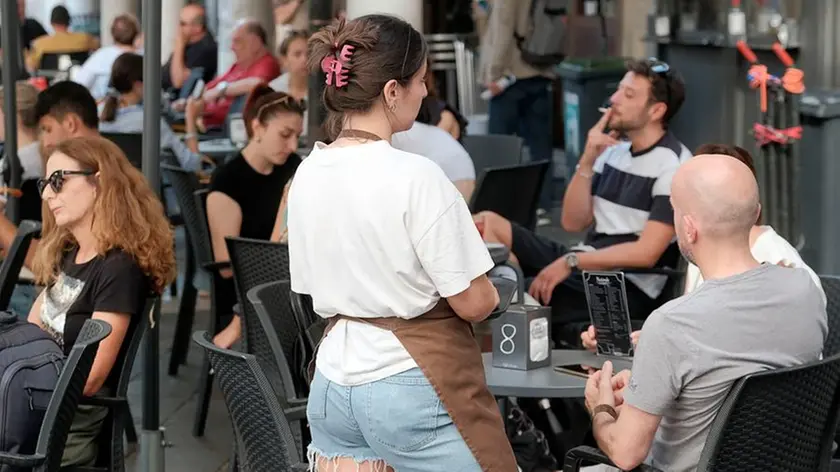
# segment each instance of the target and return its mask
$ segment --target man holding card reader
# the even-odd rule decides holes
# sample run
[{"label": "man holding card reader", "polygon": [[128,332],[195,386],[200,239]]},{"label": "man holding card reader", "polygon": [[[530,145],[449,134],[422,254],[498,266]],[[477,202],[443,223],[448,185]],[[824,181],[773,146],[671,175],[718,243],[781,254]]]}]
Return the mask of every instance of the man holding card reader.
[{"label": "man holding card reader", "polygon": [[669,302],[653,312],[644,324],[631,369],[614,375],[611,362],[606,362],[602,370],[591,375],[586,386],[586,404],[593,421],[593,434],[600,448],[621,470],[630,470],[644,462],[666,472],[695,471],[712,423],[734,382],[751,373],[814,362],[820,358],[828,328],[822,294],[806,270],[758,262],[751,253],[749,236],[760,210],[757,182],[748,166],[726,155],[700,155],[683,164],[674,176],[671,197],[677,238],[682,255],[700,269],[705,282],[692,292]]},{"label": "man holding card reader", "polygon": [[[628,61],[626,74],[610,99],[610,106],[596,125],[589,131],[585,148],[564,196],[561,221],[564,229],[571,232],[589,231],[583,243],[571,248],[564,247],[494,213],[484,211],[474,217],[486,241],[502,243],[509,247],[527,277],[534,277],[528,292],[541,303],[552,306],[553,322],[559,324],[589,320],[582,271],[610,270],[631,267],[651,267],[667,262],[662,259],[674,239],[673,212],[669,200],[671,179],[678,166],[692,154],[666,128],[684,101],[685,91],[683,80],[665,62],[649,59]],[[632,317],[643,319],[655,308],[654,302],[667,282],[663,275],[627,275],[627,300]]]}]

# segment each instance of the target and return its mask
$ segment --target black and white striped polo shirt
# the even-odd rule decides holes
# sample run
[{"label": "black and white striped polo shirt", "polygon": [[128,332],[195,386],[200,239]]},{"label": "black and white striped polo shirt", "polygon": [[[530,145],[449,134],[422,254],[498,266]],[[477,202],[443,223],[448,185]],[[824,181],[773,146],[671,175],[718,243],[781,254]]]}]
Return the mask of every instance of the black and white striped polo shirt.
[{"label": "black and white striped polo shirt", "polygon": [[[591,250],[637,240],[648,219],[673,225],[673,210],[670,203],[671,183],[674,174],[681,163],[691,157],[691,152],[669,132],[650,148],[632,153],[630,142],[623,142],[607,149],[596,161],[593,169],[595,173],[592,180],[593,209],[595,225],[586,238],[581,249]],[[650,297],[655,298],[660,294],[666,280],[665,276],[628,274],[628,278]]]}]

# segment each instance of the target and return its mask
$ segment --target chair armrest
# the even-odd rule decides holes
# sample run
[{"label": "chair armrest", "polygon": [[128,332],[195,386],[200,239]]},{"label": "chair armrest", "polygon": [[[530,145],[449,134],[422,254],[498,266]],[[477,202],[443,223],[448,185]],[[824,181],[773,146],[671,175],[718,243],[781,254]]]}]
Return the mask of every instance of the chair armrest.
[{"label": "chair armrest", "polygon": [[306,471],[308,472],[310,469],[309,465],[305,463],[297,463],[292,466],[292,470],[295,471]]},{"label": "chair armrest", "polygon": [[32,469],[41,465],[42,465],[47,456],[40,454],[25,455],[5,452],[0,452],[0,464],[26,469]]},{"label": "chair armrest", "polygon": [[308,398],[293,398],[287,400],[289,404],[293,407],[306,406],[308,402]]},{"label": "chair armrest", "polygon": [[[563,467],[563,472],[578,472],[583,462],[607,465],[613,467],[617,468],[613,462],[600,450],[589,446],[579,446],[568,451],[565,457]],[[642,464],[630,472],[662,472],[657,469],[648,465]]]},{"label": "chair armrest", "polygon": [[224,269],[228,269],[231,267],[231,263],[228,261],[213,261],[215,262],[206,263],[202,265],[203,269],[209,272],[216,272],[220,271]]},{"label": "chair armrest", "polygon": [[111,397],[105,397],[95,396],[93,397],[83,397],[78,404],[83,405],[97,406],[112,407],[117,407],[127,403],[127,398]]},{"label": "chair armrest", "polygon": [[655,268],[631,268],[617,269],[625,273],[632,274],[650,274],[665,275],[671,277],[683,277],[686,275],[686,271],[680,270],[664,267],[659,268],[653,267]]},{"label": "chair armrest", "polygon": [[306,404],[301,406],[297,406],[290,408],[284,409],[284,414],[289,422],[295,421],[306,420]]}]

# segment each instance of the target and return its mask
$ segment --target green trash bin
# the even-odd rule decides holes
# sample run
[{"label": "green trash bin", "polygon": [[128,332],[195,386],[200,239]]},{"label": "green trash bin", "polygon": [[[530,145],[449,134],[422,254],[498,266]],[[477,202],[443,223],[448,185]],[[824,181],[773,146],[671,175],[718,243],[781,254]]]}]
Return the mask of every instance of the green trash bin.
[{"label": "green trash bin", "polygon": [[617,88],[626,71],[624,58],[612,57],[590,59],[570,58],[561,63],[555,71],[563,82],[564,124],[565,138],[565,152],[569,174],[573,173],[584,147],[588,131],[602,116],[598,110]]}]

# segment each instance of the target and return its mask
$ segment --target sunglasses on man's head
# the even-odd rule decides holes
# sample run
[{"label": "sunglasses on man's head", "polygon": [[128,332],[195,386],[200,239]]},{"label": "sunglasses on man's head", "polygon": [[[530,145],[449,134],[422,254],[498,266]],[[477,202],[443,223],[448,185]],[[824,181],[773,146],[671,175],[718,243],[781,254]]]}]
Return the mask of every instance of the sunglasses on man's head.
[{"label": "sunglasses on man's head", "polygon": [[55,170],[47,179],[39,179],[37,182],[38,194],[42,196],[48,184],[51,187],[54,193],[58,194],[62,188],[67,176],[77,175],[88,176],[93,175],[95,172],[87,170]]},{"label": "sunglasses on man's head", "polygon": [[666,79],[666,104],[670,104],[671,94],[671,86],[667,81],[670,77],[669,73],[671,70],[669,64],[654,57],[647,58],[650,65],[650,70],[654,73]]}]

